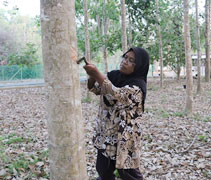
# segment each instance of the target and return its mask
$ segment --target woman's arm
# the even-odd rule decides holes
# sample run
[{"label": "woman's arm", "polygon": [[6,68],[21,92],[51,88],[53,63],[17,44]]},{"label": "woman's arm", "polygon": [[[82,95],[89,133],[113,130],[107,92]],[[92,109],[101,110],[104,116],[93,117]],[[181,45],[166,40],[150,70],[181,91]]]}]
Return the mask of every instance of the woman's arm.
[{"label": "woman's arm", "polygon": [[115,87],[111,82],[110,80],[106,79],[105,79],[102,84],[101,87],[101,94],[105,95],[107,94],[111,94],[113,97],[115,99],[120,103],[125,106],[132,106],[136,104],[137,106],[140,103],[142,103],[142,98],[143,94],[140,88],[136,86],[131,87],[127,86],[126,86],[119,88]]},{"label": "woman's arm", "polygon": [[90,91],[96,95],[100,95],[101,91],[101,88],[97,82],[96,84],[96,80],[91,77],[89,77],[87,86],[88,86],[89,91]]},{"label": "woman's arm", "polygon": [[93,88],[95,84],[96,80],[94,78],[90,77],[88,79],[88,84],[87,85],[89,90]]},{"label": "woman's arm", "polygon": [[99,72],[99,71],[95,65],[93,64],[87,64],[89,65],[85,65],[84,68],[89,76],[88,83],[88,89],[92,92],[97,95],[100,95],[101,93],[101,86],[105,78],[103,74]]},{"label": "woman's arm", "polygon": [[132,87],[127,86],[120,88],[115,87],[104,75],[100,72],[94,64],[87,64],[89,65],[85,65],[84,68],[89,76],[97,81],[101,87],[101,91],[100,94],[105,95],[109,94],[113,96],[114,99],[118,100],[121,104],[128,105],[129,105],[134,102],[137,103],[142,102],[142,94],[143,96],[141,89],[136,86]]}]

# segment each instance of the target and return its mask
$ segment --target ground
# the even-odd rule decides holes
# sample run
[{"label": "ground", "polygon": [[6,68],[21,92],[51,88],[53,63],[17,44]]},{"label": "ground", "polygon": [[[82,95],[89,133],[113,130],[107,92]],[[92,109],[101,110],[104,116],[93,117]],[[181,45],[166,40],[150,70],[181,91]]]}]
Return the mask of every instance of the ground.
[{"label": "ground", "polygon": [[[211,87],[211,83],[202,82],[202,94],[196,95],[196,81],[194,84],[193,114],[188,116],[184,113],[185,103],[185,90],[183,87],[185,80],[178,82],[173,79],[166,79],[164,82],[164,89],[159,89],[159,79],[155,78],[148,81],[148,90],[145,110],[142,126],[143,131],[140,169],[143,174],[145,180],[202,180],[211,179]],[[46,109],[46,94],[44,86],[34,88],[0,89],[0,179],[27,179],[42,180],[49,179],[49,167],[47,143],[47,137],[46,120],[47,116]],[[95,170],[96,150],[94,149],[91,141],[94,124],[94,120],[97,114],[99,98],[92,95],[92,102],[85,98],[82,99],[83,115],[85,131],[87,166],[88,174],[90,180],[96,179],[97,175]],[[86,89],[84,84],[82,84],[82,97],[85,97]]]}]

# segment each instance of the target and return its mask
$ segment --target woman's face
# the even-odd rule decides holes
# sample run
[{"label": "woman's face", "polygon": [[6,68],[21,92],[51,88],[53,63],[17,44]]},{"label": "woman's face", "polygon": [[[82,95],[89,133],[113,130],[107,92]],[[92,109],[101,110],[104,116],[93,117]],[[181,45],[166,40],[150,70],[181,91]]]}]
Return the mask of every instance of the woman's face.
[{"label": "woman's face", "polygon": [[133,51],[129,51],[122,59],[121,63],[120,64],[120,72],[122,72],[124,74],[128,75],[134,72],[135,64],[135,55]]}]

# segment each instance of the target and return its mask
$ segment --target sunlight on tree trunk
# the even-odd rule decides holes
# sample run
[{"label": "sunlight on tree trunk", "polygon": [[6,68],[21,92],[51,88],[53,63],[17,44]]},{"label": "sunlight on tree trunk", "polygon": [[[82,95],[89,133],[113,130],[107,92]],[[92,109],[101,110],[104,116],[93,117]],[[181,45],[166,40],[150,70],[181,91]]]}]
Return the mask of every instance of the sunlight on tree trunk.
[{"label": "sunlight on tree trunk", "polygon": [[160,67],[160,86],[162,89],[163,85],[163,61],[162,46],[162,40],[161,31],[160,24],[159,9],[158,0],[156,0],[156,13],[158,25],[157,24],[158,31],[159,47],[159,51]]},{"label": "sunlight on tree trunk", "polygon": [[[84,0],[84,17],[85,33],[85,45],[86,59],[89,63],[91,62],[90,51],[90,46],[89,33],[88,20],[89,22],[88,11],[88,4],[87,0]],[[87,97],[85,98],[90,99],[90,95],[91,96],[88,89],[87,90]],[[88,79],[88,74],[87,77]]]},{"label": "sunlight on tree trunk", "polygon": [[84,16],[85,32],[85,44],[86,58],[89,63],[91,61],[90,54],[90,46],[89,35],[88,20],[89,19],[88,16],[88,7],[87,0],[84,0]]},{"label": "sunlight on tree trunk", "polygon": [[81,107],[81,97],[79,75],[79,68],[76,63],[77,57],[77,44],[76,37],[75,14],[75,1],[64,1],[58,0],[60,1],[43,0],[41,3],[41,23],[42,35],[43,51],[44,69],[46,86],[48,93],[47,99],[48,125],[48,134],[49,138],[48,143],[49,151],[50,173],[50,180],[87,180],[84,140],[83,131],[83,127]]},{"label": "sunlight on tree trunk", "polygon": [[108,66],[107,53],[106,37],[105,39],[106,35],[107,37],[108,22],[108,18],[106,16],[106,10],[107,12],[106,7],[107,0],[103,0],[103,32],[104,40],[103,53],[105,68],[105,74],[107,74],[108,70]]},{"label": "sunlight on tree trunk", "polygon": [[129,32],[128,43],[129,48],[133,47],[132,46],[133,37],[131,36],[133,36],[132,33],[132,23],[130,17],[128,18],[129,20],[129,27],[128,28]]},{"label": "sunlight on tree trunk", "polygon": [[[176,72],[177,76],[177,79],[179,82],[180,78],[181,68],[179,64],[180,63],[177,63],[177,72],[176,70],[177,74]],[[177,60],[178,61],[178,58],[176,56]]]},{"label": "sunlight on tree trunk", "polygon": [[198,57],[197,62],[197,93],[199,94],[201,91],[201,56],[200,41],[200,31],[199,27],[198,14],[198,0],[195,0],[196,16],[196,30],[197,46],[197,53]]},{"label": "sunlight on tree trunk", "polygon": [[210,82],[210,9],[211,3],[210,3],[211,1],[210,0],[206,0],[205,7],[205,20],[206,28],[205,37],[205,41],[206,57],[205,73],[205,80],[206,82]]},{"label": "sunlight on tree trunk", "polygon": [[184,30],[185,48],[186,66],[186,103],[185,110],[187,114],[192,113],[193,95],[192,89],[193,87],[192,67],[191,49],[190,29],[189,22],[189,0],[184,0]]},{"label": "sunlight on tree trunk", "polygon": [[121,17],[122,33],[122,50],[124,54],[127,50],[127,40],[126,25],[126,13],[125,4],[125,0],[121,0]]}]

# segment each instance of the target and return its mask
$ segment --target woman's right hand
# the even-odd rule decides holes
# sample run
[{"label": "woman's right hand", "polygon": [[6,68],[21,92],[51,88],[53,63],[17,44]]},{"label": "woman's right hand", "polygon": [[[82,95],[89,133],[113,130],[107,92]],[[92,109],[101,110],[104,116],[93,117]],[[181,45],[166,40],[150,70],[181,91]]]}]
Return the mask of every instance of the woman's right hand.
[{"label": "woman's right hand", "polygon": [[97,68],[94,64],[90,64],[83,66],[83,67],[89,76],[95,79],[99,84],[101,86],[105,78],[104,76]]}]

